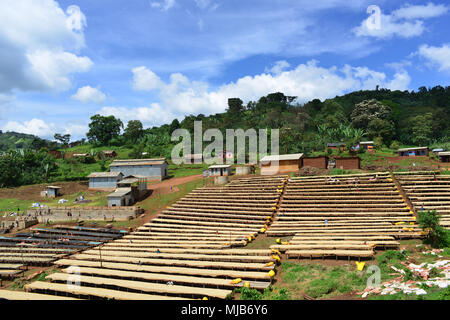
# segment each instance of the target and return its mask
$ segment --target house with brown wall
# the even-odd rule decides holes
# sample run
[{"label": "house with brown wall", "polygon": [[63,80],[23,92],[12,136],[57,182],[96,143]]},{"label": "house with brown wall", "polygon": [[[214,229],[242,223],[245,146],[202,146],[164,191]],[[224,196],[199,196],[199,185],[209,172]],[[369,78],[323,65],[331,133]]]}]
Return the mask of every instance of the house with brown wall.
[{"label": "house with brown wall", "polygon": [[263,157],[260,161],[261,175],[271,175],[280,173],[293,172],[298,171],[303,165],[303,153],[296,154],[274,155],[270,155]]},{"label": "house with brown wall", "polygon": [[360,158],[358,157],[342,157],[340,158],[334,158],[335,162],[335,168],[346,170],[356,169],[360,169]]},{"label": "house with brown wall", "polygon": [[328,163],[328,157],[326,156],[319,156],[315,157],[307,157],[303,158],[303,166],[307,166],[322,169],[327,169]]}]

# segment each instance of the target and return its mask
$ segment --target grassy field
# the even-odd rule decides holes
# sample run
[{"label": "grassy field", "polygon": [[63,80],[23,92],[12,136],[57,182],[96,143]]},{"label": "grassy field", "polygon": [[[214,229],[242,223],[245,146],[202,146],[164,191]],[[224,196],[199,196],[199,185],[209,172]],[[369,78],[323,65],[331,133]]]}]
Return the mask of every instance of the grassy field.
[{"label": "grassy field", "polygon": [[[364,271],[357,271],[355,262],[343,260],[328,260],[312,259],[292,260],[282,259],[282,263],[277,268],[276,282],[268,289],[263,292],[245,288],[236,290],[237,298],[245,300],[302,300],[307,298],[318,299],[363,299],[357,293],[365,289],[368,277],[367,267],[371,265],[378,265],[381,271],[381,282],[387,281],[398,277],[399,273],[393,272],[391,265],[406,271],[404,281],[411,280],[419,280],[400,263],[407,261],[417,264],[425,262],[433,263],[439,260],[450,260],[450,248],[445,248],[440,259],[437,255],[423,254],[432,248],[422,244],[420,240],[400,240],[402,250],[379,251],[374,259],[366,262]],[[418,296],[414,294],[406,294],[400,293],[392,295],[370,295],[366,298],[372,300],[416,300],[450,300],[449,288],[443,289],[436,287],[426,287],[427,294]],[[246,248],[268,248],[275,243],[275,238],[265,237],[252,243]],[[287,236],[283,240],[288,240]]]},{"label": "grassy field", "polygon": [[136,205],[144,209],[149,210],[151,214],[152,214],[168,206],[184,196],[196,188],[200,187],[204,185],[203,178],[198,180],[193,181],[183,184],[177,185],[173,192],[164,194],[160,194],[146,199],[142,201],[137,203]]}]

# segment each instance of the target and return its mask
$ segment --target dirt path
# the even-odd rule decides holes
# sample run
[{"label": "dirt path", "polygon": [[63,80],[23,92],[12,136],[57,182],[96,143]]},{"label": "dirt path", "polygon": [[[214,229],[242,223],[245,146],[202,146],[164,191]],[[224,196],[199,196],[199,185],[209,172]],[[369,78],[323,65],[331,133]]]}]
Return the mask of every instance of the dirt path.
[{"label": "dirt path", "polygon": [[148,185],[146,189],[153,190],[152,193],[151,197],[153,197],[159,194],[163,194],[171,192],[170,188],[171,186],[174,190],[175,188],[174,187],[178,185],[187,183],[196,180],[200,179],[204,176],[202,174],[198,174],[198,175],[187,176],[185,177],[173,178],[157,183]]}]

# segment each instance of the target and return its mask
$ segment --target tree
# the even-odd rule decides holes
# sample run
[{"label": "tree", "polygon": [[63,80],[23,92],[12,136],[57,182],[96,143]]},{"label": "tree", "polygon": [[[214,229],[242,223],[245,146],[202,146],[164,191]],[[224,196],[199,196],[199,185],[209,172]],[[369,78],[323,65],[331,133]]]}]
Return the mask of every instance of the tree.
[{"label": "tree", "polygon": [[391,108],[381,103],[375,99],[365,100],[355,105],[354,109],[351,113],[351,119],[352,123],[355,128],[367,128],[369,124],[372,120],[378,119],[391,121]]},{"label": "tree", "polygon": [[31,141],[30,148],[33,150],[38,151],[47,146],[47,145],[46,141],[38,137],[35,137],[32,142]]},{"label": "tree", "polygon": [[237,114],[243,111],[244,109],[243,105],[243,101],[239,98],[229,98],[228,101],[228,106],[227,113]]},{"label": "tree", "polygon": [[173,130],[174,132],[175,130],[180,128],[180,123],[178,119],[174,119],[170,125],[169,128],[169,134],[172,134]]},{"label": "tree", "polygon": [[71,135],[69,134],[62,135],[58,133],[55,133],[54,138],[56,140],[60,141],[65,147],[68,146],[69,140],[70,142]]},{"label": "tree", "polygon": [[124,132],[124,137],[130,142],[134,144],[135,143],[141,138],[143,137],[144,132],[142,122],[138,120],[130,120],[127,125]]},{"label": "tree", "polygon": [[391,142],[392,138],[395,134],[395,131],[394,126],[392,122],[385,119],[384,119],[377,118],[370,121],[367,128],[369,136],[373,138],[378,137],[382,137],[383,140],[388,146]]},{"label": "tree", "polygon": [[432,135],[433,117],[432,113],[425,113],[427,114],[417,116],[412,118],[409,122],[411,127],[412,135],[412,139],[413,143],[420,145],[426,145],[431,139]]},{"label": "tree", "polygon": [[113,116],[103,116],[96,114],[90,118],[91,122],[89,125],[90,130],[86,135],[91,143],[98,143],[102,145],[106,145],[114,138],[118,137],[122,128],[123,128],[123,124],[121,120],[117,119]]}]

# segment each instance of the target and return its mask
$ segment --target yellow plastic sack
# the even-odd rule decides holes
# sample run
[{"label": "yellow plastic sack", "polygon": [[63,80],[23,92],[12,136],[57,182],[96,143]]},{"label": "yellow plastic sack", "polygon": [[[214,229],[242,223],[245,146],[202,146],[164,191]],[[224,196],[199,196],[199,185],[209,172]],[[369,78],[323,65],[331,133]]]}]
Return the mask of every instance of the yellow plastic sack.
[{"label": "yellow plastic sack", "polygon": [[287,241],[283,242],[280,243],[283,245],[287,245],[290,243]]},{"label": "yellow plastic sack", "polygon": [[268,220],[272,220],[272,217],[271,216],[267,216],[266,220],[267,219]]},{"label": "yellow plastic sack", "polygon": [[279,262],[281,261],[279,260],[281,260],[279,256],[275,255],[270,256],[273,258],[271,259],[274,259]]},{"label": "yellow plastic sack", "polygon": [[281,239],[279,237],[277,240],[276,238],[276,243],[279,244],[281,243]]},{"label": "yellow plastic sack", "polygon": [[231,284],[237,284],[243,281],[242,280],[241,278],[235,278],[237,279],[233,279],[231,282]]},{"label": "yellow plastic sack", "polygon": [[202,300],[208,300],[208,298],[207,297],[203,297]]},{"label": "yellow plastic sack", "polygon": [[250,284],[247,280],[245,283],[244,281],[244,287],[249,288],[250,288]]},{"label": "yellow plastic sack", "polygon": [[260,231],[260,233],[263,233],[267,230],[265,228],[261,228]]},{"label": "yellow plastic sack", "polygon": [[355,261],[356,266],[358,271],[362,271],[364,269],[365,263],[366,262],[361,262]]},{"label": "yellow plastic sack", "polygon": [[272,254],[273,253],[277,253],[275,254],[281,255],[280,251],[279,251],[275,249],[271,249]]},{"label": "yellow plastic sack", "polygon": [[250,236],[247,237],[249,243],[250,242],[252,241],[252,237]]},{"label": "yellow plastic sack", "polygon": [[267,267],[274,265],[274,262],[272,261],[270,262],[269,262],[266,264],[264,265]]},{"label": "yellow plastic sack", "polygon": [[396,222],[395,225],[398,225],[405,224],[405,222]]},{"label": "yellow plastic sack", "polygon": [[267,274],[268,277],[273,277],[275,274],[276,273],[272,270],[270,270]]}]

